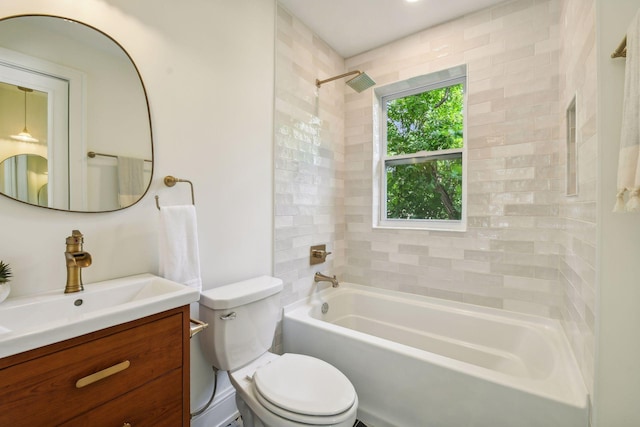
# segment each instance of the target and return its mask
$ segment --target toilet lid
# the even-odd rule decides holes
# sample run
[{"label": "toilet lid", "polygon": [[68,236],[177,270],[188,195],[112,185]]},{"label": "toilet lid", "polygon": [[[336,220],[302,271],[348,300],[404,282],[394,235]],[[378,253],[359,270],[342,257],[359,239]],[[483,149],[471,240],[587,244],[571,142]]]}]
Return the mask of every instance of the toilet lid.
[{"label": "toilet lid", "polygon": [[256,398],[261,405],[269,411],[289,421],[316,426],[335,426],[345,422],[346,421],[350,421],[350,426],[355,420],[357,408],[357,400],[351,408],[340,414],[328,416],[320,416],[306,415],[294,412],[288,411],[272,404],[262,396],[259,392],[255,392]]},{"label": "toilet lid", "polygon": [[356,399],[355,389],[346,376],[333,366],[321,360],[308,356],[296,354],[285,354],[257,370],[253,376],[254,384],[259,394],[272,404],[287,411],[312,416],[330,416],[340,414],[352,407]]}]

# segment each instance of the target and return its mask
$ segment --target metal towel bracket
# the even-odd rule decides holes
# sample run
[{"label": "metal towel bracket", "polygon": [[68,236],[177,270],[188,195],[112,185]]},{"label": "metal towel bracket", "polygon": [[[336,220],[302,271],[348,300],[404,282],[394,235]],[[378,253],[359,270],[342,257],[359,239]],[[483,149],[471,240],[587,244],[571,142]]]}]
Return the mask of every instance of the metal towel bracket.
[{"label": "metal towel bracket", "polygon": [[[195,205],[194,189],[191,181],[184,179],[177,178],[169,175],[170,176],[165,176],[164,180],[164,184],[168,187],[173,187],[176,183],[181,182],[185,182],[189,184],[190,185],[191,193],[192,204]],[[160,209],[159,200],[159,196],[157,195],[155,196],[156,206],[159,211]]]},{"label": "metal towel bracket", "polygon": [[191,318],[190,321],[191,325],[190,326],[190,338],[191,338],[209,326],[208,323],[203,322],[203,321]]},{"label": "metal towel bracket", "polygon": [[611,55],[611,58],[617,58],[621,57],[626,58],[627,54],[627,37],[625,36],[622,41],[619,45]]}]

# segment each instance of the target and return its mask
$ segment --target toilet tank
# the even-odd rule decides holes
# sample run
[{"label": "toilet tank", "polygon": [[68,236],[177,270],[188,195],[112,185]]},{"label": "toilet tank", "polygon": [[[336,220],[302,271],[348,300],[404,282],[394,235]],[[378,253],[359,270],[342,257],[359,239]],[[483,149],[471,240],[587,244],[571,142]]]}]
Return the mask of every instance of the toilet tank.
[{"label": "toilet tank", "polygon": [[205,356],[212,365],[221,370],[231,371],[243,366],[256,359],[269,350],[272,344],[277,323],[282,308],[279,294],[283,287],[282,280],[268,276],[259,277],[203,291],[199,300],[200,308],[199,317],[210,325],[199,334],[202,349]]}]

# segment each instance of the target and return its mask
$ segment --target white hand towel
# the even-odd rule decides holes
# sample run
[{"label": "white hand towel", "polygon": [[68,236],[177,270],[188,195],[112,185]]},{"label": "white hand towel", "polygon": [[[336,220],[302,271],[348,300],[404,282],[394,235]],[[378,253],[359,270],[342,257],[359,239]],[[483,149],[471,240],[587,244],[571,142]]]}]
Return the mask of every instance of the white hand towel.
[{"label": "white hand towel", "polygon": [[[640,163],[639,159],[640,153],[640,10],[632,20],[627,32],[627,52],[625,70],[625,78],[620,146],[618,170],[617,199],[613,212],[630,211],[640,211]],[[629,198],[625,206],[624,196],[629,191]]]},{"label": "white hand towel", "polygon": [[144,172],[144,159],[130,158],[131,157],[117,156],[118,186],[118,199],[120,207],[126,207],[131,205],[138,201],[145,191]]},{"label": "white hand towel", "polygon": [[197,229],[197,223],[195,206],[191,205],[184,206],[169,206],[160,208],[159,257],[159,268],[161,276],[173,281],[202,290]]}]

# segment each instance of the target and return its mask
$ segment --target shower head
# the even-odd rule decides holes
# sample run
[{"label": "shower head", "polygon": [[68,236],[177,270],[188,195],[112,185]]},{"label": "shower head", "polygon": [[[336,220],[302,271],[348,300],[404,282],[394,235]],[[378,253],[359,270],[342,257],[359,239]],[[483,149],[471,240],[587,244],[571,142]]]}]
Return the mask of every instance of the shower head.
[{"label": "shower head", "polygon": [[353,71],[336,76],[323,80],[316,79],[316,86],[319,88],[322,84],[345,77],[350,76],[356,74],[356,76],[347,81],[346,84],[359,93],[370,87],[374,86],[375,82],[365,73],[358,70]]},{"label": "shower head", "polygon": [[375,85],[375,81],[373,81],[366,73],[362,72],[356,76],[346,82],[346,84],[359,93]]}]

